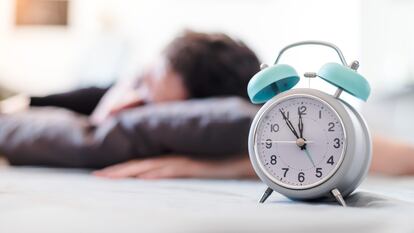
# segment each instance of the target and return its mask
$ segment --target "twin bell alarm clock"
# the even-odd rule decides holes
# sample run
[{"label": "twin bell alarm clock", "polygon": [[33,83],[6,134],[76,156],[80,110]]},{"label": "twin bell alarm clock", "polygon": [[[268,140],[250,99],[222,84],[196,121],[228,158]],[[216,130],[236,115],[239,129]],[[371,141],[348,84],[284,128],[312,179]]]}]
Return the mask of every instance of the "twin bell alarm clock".
[{"label": "twin bell alarm clock", "polygon": [[[264,104],[258,112],[252,123],[249,135],[249,156],[255,171],[260,178],[268,187],[260,201],[262,203],[275,191],[291,199],[298,200],[317,200],[330,199],[338,201],[342,206],[346,206],[344,198],[353,192],[365,177],[369,168],[372,152],[372,144],[370,134],[366,123],[358,111],[348,103],[341,99],[339,95],[344,91],[365,102],[370,94],[370,86],[366,79],[357,72],[359,64],[356,60],[348,65],[340,49],[333,44],[319,41],[306,41],[292,44],[282,49],[273,66],[262,65],[260,71],[252,77],[248,85],[248,94],[252,102],[256,104]],[[334,63],[328,63],[322,66],[317,73],[309,72],[303,75],[308,78],[320,78],[338,88],[335,94],[329,94],[312,88],[300,88],[292,89],[299,81],[300,77],[292,66],[278,63],[282,55],[288,49],[304,45],[321,45],[334,49],[339,56],[342,64]]]}]

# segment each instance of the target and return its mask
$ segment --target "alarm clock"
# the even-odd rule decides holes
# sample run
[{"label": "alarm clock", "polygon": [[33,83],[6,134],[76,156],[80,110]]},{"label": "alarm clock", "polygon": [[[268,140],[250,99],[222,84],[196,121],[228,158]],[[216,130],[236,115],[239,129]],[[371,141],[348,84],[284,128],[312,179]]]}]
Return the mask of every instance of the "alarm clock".
[{"label": "alarm clock", "polygon": [[[262,203],[275,191],[291,199],[298,200],[337,200],[342,206],[346,206],[344,198],[353,192],[365,177],[368,171],[372,154],[372,143],[368,127],[360,113],[352,106],[339,97],[344,91],[365,102],[370,94],[370,86],[364,77],[357,72],[359,64],[356,60],[349,67],[340,49],[333,44],[320,41],[304,41],[289,45],[281,50],[273,66],[262,65],[260,71],[253,76],[248,85],[248,94],[251,101],[256,104],[264,104],[256,115],[252,123],[249,134],[249,156],[255,172],[268,187],[260,201]],[[328,63],[322,66],[317,73],[307,72],[304,76],[308,78],[319,78],[339,88],[334,94],[329,94],[316,89],[306,88],[291,89],[301,80],[298,74],[292,66],[278,62],[285,51],[291,48],[304,45],[317,45],[326,46],[335,50],[342,63]]]}]

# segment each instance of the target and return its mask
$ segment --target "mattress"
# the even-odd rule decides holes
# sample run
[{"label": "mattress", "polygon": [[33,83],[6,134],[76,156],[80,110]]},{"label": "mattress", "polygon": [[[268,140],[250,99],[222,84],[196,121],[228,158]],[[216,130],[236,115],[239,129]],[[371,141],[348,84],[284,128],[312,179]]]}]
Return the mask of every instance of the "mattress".
[{"label": "mattress", "polygon": [[91,176],[89,171],[60,169],[21,167],[6,167],[0,168],[0,233],[27,232],[89,232],[255,232],[377,232],[414,232],[414,177],[389,178],[385,177],[369,177],[353,195],[347,199],[348,208],[341,207],[334,203],[305,203],[293,201],[274,193],[265,204],[258,204],[258,200],[266,187],[257,180],[203,180],[181,179],[150,181],[132,179],[116,180],[103,179]]}]

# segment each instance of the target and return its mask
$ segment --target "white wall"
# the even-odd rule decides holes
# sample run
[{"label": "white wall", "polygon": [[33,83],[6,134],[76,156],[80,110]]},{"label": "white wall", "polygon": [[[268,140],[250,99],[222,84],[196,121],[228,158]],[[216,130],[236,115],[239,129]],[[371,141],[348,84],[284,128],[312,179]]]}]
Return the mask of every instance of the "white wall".
[{"label": "white wall", "polygon": [[414,84],[414,29],[413,25],[414,19],[414,1],[406,0],[366,0],[362,2],[361,14],[362,42],[362,60],[366,65],[362,70],[366,76],[370,77],[373,88],[373,94],[365,111],[365,115],[373,131],[390,137],[397,138],[414,143],[414,137],[412,133],[414,130],[414,124],[410,123],[414,116],[414,96],[413,92]]},{"label": "white wall", "polygon": [[362,49],[363,59],[367,65],[367,69],[364,70],[368,76],[372,77],[374,86],[377,91],[386,91],[390,89],[396,89],[409,83],[414,84],[414,30],[413,26],[414,18],[414,1],[402,0],[366,0],[362,2],[362,15],[361,19],[362,37]]},{"label": "white wall", "polygon": [[[361,41],[360,14],[361,6],[358,0],[317,0],[313,1],[303,0],[288,1],[276,0],[154,0],[150,1],[132,0],[72,0],[70,7],[70,25],[67,29],[57,28],[14,28],[12,24],[13,0],[0,0],[0,84],[7,85],[18,90],[34,94],[40,94],[73,88],[80,84],[97,83],[108,83],[110,78],[102,76],[97,69],[87,70],[89,62],[93,67],[95,60],[104,69],[112,65],[123,71],[113,75],[126,75],[130,74],[151,58],[181,29],[186,28],[207,31],[223,31],[242,39],[254,49],[265,62],[271,63],[275,59],[277,51],[286,44],[301,40],[316,39],[330,41],[338,45],[344,52],[349,61],[361,57]],[[297,64],[300,72],[315,71],[328,60],[337,61],[336,55],[330,50],[311,48],[289,52],[283,61]],[[100,51],[95,56],[88,51]],[[109,48],[99,50],[107,43]],[[98,77],[92,77],[95,72]],[[103,69],[101,73],[108,72]],[[95,46],[100,43],[104,45]]]}]

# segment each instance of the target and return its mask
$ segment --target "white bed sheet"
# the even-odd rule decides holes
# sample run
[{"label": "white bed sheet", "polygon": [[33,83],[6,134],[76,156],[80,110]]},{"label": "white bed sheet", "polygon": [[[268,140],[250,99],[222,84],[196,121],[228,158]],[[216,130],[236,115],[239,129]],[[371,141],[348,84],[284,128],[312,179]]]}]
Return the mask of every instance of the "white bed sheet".
[{"label": "white bed sheet", "polygon": [[52,232],[175,232],[332,232],[414,232],[414,177],[401,178],[369,177],[348,201],[350,208],[343,208],[333,204],[300,203],[289,200],[275,193],[264,205],[256,203],[266,187],[258,181],[210,180],[176,180],[146,181],[130,179],[124,180],[110,180],[93,177],[87,171],[58,169],[2,167],[0,171],[0,233],[29,232],[47,233]]}]

